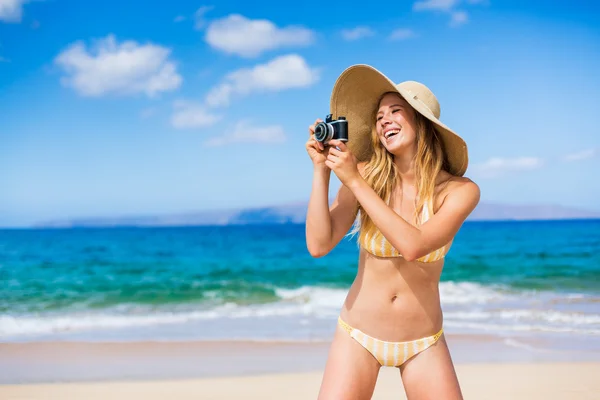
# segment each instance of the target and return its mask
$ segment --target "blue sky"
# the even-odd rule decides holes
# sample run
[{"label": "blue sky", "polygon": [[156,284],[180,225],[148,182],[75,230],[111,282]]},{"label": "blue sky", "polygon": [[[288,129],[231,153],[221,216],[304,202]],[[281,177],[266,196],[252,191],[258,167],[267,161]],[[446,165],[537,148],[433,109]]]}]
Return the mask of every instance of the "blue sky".
[{"label": "blue sky", "polygon": [[[39,221],[83,217],[155,215],[215,209],[274,205],[308,200],[313,170],[304,148],[308,125],[327,114],[330,92],[337,76],[351,64],[371,64],[395,81],[418,80],[430,87],[441,102],[441,120],[458,132],[469,144],[470,164],[466,174],[481,186],[482,201],[512,204],[554,204],[600,211],[600,130],[596,121],[600,104],[600,8],[591,1],[525,1],[440,0],[381,2],[293,2],[276,8],[272,2],[223,1],[208,3],[181,0],[149,3],[144,1],[0,0],[0,226],[25,226]],[[340,182],[333,178],[331,192],[336,192]]]}]

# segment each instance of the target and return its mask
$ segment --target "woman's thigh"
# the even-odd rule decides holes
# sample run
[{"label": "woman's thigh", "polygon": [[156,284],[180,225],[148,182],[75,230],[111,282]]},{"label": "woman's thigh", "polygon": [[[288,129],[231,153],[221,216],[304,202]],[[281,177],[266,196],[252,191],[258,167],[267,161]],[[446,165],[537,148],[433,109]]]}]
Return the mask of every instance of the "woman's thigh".
[{"label": "woman's thigh", "polygon": [[330,348],[318,399],[323,400],[371,399],[375,386],[380,368],[379,362],[363,347],[338,325]]},{"label": "woman's thigh", "polygon": [[409,400],[431,399],[442,400],[461,400],[463,399],[456,373],[451,358],[444,335],[442,335],[438,342],[424,351],[416,355],[401,366],[400,371],[407,396]]}]

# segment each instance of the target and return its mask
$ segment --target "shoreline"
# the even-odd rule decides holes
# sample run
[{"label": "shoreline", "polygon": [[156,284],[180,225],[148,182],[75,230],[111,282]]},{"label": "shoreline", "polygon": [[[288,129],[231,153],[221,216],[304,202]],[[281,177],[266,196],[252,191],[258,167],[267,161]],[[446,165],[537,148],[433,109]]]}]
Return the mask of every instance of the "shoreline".
[{"label": "shoreline", "polygon": [[[0,399],[24,399],[49,400],[57,399],[116,400],[142,398],[146,400],[161,400],[166,398],[227,400],[284,398],[288,400],[317,399],[324,370],[330,342],[240,341],[160,341],[116,342],[55,341],[38,342],[0,343]],[[582,349],[566,347],[560,350],[548,350],[544,338],[532,337],[515,345],[514,340],[491,335],[446,334],[447,339],[461,388],[465,399],[520,400],[598,399],[600,395],[600,345],[600,340],[593,339],[594,346]],[[381,367],[372,400],[407,399],[397,368]]]},{"label": "shoreline", "polygon": [[[0,398],[11,399],[84,399],[89,400],[142,398],[148,400],[157,400],[170,397],[180,399],[222,399],[226,400],[280,398],[291,400],[317,399],[322,377],[322,370],[315,372],[284,373],[193,379],[176,379],[145,381],[128,380],[103,382],[0,385]],[[547,400],[572,399],[597,399],[600,392],[600,383],[597,378],[600,374],[600,362],[588,363],[574,363],[481,364],[457,364],[456,369],[464,399],[515,400],[543,399]],[[397,368],[381,368],[372,399],[379,400],[392,398],[407,399]]]},{"label": "shoreline", "polygon": [[[54,341],[50,342],[26,342],[0,343],[0,384],[35,384],[59,382],[90,382],[221,378],[280,373],[296,374],[322,371],[325,365],[330,341],[309,342],[277,341],[155,341],[121,342]],[[446,334],[446,338],[455,365],[479,365],[571,363],[600,363],[600,339],[596,340],[599,345],[592,348],[549,350],[539,337],[526,340],[486,335]]]}]

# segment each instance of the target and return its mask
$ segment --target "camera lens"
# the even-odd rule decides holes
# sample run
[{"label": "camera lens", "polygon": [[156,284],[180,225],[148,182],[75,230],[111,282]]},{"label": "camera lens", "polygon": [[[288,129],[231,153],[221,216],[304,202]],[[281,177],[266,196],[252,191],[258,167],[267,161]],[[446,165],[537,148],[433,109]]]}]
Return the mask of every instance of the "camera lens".
[{"label": "camera lens", "polygon": [[318,141],[323,143],[329,140],[333,137],[333,127],[329,124],[327,124],[322,122],[318,124],[317,124],[315,128],[315,139]]}]

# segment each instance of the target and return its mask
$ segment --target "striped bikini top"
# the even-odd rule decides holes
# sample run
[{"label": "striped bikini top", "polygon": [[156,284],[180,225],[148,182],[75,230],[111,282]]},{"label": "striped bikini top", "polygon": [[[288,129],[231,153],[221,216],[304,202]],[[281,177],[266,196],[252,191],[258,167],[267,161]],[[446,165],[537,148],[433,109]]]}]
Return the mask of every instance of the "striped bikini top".
[{"label": "striped bikini top", "polygon": [[[373,234],[369,235],[369,232],[362,236],[362,240],[360,240],[360,245],[368,252],[379,257],[403,257],[381,233],[378,229]],[[433,262],[444,258],[447,251],[448,245],[446,245],[416,260],[418,261],[423,262]],[[421,224],[425,223],[429,218],[433,211],[426,202],[423,207],[421,222]]]}]

